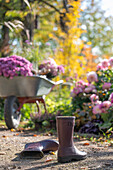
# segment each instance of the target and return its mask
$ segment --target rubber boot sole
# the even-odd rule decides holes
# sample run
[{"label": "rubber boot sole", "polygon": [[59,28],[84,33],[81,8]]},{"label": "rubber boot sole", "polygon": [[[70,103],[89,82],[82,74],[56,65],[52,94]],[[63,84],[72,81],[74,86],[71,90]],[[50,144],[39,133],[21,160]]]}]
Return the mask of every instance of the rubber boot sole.
[{"label": "rubber boot sole", "polygon": [[58,162],[60,163],[64,163],[73,161],[77,161],[86,159],[87,156],[84,156],[82,157],[78,155],[79,156],[70,156],[62,157],[58,157]]}]

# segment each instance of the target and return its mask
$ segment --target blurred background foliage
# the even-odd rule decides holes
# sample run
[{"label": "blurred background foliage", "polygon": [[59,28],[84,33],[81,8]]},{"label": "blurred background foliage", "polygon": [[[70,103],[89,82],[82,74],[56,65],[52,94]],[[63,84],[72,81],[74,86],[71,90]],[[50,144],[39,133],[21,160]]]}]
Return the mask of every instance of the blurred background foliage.
[{"label": "blurred background foliage", "polygon": [[[113,29],[113,17],[111,16],[106,16],[106,15],[105,11],[101,8],[101,1],[95,0],[93,0],[88,3],[86,9],[83,11],[80,19],[82,24],[82,28],[87,30],[87,32],[83,34],[82,35],[82,39],[86,42],[91,42],[92,52],[96,55],[98,55],[102,57],[103,55],[107,55],[109,56],[113,55],[113,37],[112,33]],[[84,1],[83,2],[84,4]]]},{"label": "blurred background foliage", "polygon": [[[105,16],[105,11],[101,7],[101,1],[97,0],[89,0],[91,1],[83,0],[79,1],[71,0],[51,0],[47,1],[43,0],[12,0],[0,0],[0,6],[1,10],[0,17],[0,56],[3,57],[13,54],[21,55],[29,60],[34,63],[34,68],[37,69],[38,65],[44,58],[51,57],[55,59],[58,63],[65,65],[65,71],[64,80],[68,76],[74,76],[78,73],[78,76],[83,78],[87,71],[90,71],[91,69],[95,70],[95,64],[102,58],[106,58],[112,55],[113,51],[112,47],[113,41],[112,32],[113,26],[113,16]],[[26,43],[26,40],[29,40],[29,44]],[[50,45],[46,45],[49,41]],[[85,8],[83,8],[85,3]]]}]

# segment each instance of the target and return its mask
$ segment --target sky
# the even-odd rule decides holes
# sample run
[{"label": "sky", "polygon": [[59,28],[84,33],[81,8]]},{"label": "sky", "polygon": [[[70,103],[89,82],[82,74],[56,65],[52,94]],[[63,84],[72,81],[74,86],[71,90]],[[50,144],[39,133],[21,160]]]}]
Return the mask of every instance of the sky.
[{"label": "sky", "polygon": [[[105,15],[106,13],[106,16],[108,16],[112,15],[113,17],[113,0],[101,0],[101,8],[106,11]],[[83,10],[86,9],[87,3],[89,3],[89,0],[85,1],[82,2],[84,2],[82,8]],[[96,0],[93,1],[95,2]],[[91,4],[91,1],[90,2]]]},{"label": "sky", "polygon": [[113,0],[102,0],[102,9],[106,10],[106,14],[107,16],[112,15],[113,17]]}]

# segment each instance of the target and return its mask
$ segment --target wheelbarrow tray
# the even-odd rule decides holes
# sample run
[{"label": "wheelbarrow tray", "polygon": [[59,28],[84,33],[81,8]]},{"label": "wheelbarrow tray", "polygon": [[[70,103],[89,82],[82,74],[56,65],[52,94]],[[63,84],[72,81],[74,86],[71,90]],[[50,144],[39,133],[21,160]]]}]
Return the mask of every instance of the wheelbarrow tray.
[{"label": "wheelbarrow tray", "polygon": [[49,93],[54,85],[58,84],[59,83],[50,80],[43,76],[29,76],[23,77],[25,76],[22,76],[18,77],[14,77],[13,79],[9,79],[4,77],[0,77],[0,97],[14,96],[19,97],[32,97],[46,95]]}]

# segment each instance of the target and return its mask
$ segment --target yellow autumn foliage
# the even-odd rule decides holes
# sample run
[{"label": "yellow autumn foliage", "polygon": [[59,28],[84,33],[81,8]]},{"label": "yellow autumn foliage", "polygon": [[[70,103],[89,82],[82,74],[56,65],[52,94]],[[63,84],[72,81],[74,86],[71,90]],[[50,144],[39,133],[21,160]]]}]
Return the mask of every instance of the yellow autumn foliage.
[{"label": "yellow autumn foliage", "polygon": [[84,73],[84,67],[86,63],[85,57],[81,55],[82,48],[84,47],[84,43],[80,38],[83,31],[81,28],[81,25],[79,20],[80,16],[81,5],[80,0],[76,1],[72,0],[70,0],[69,3],[70,6],[74,6],[71,8],[69,8],[69,12],[67,13],[65,13],[65,17],[64,19],[66,27],[67,25],[68,31],[67,33],[66,33],[62,31],[60,25],[57,31],[54,31],[54,35],[52,35],[52,39],[53,37],[58,43],[59,44],[56,55],[55,54],[55,59],[58,64],[63,64],[65,67],[65,76],[73,76],[77,73],[80,78]]},{"label": "yellow autumn foliage", "polygon": [[[86,63],[85,70],[86,72],[95,71],[96,71],[96,69],[97,63],[95,63],[95,59],[99,57],[97,55],[93,55],[91,51],[91,47],[84,46],[83,51],[82,49],[82,53],[86,59]],[[87,43],[90,44],[90,43],[91,42]]]}]

